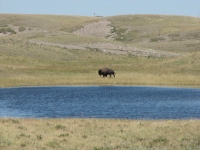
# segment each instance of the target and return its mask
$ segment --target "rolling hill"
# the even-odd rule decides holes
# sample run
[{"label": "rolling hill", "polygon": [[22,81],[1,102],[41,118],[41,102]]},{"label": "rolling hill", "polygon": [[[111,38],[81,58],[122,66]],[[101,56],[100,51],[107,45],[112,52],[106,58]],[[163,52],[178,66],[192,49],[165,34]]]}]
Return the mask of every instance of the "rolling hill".
[{"label": "rolling hill", "polygon": [[[6,14],[0,14],[0,87],[11,86],[44,85],[99,85],[103,84],[110,85],[136,85],[140,84],[151,85],[192,85],[198,86],[200,82],[199,76],[200,72],[200,52],[200,19],[195,17],[179,16],[151,15],[126,15],[107,17],[62,16],[52,15],[28,15]],[[109,67],[114,69],[117,73],[115,80],[107,78],[102,80],[97,74],[97,70],[102,67]]]}]

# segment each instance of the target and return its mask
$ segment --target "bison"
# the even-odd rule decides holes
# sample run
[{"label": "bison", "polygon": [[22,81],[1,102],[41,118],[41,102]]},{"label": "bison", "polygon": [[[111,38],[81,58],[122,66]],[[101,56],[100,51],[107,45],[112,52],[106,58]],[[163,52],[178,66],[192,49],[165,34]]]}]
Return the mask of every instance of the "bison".
[{"label": "bison", "polygon": [[98,73],[100,76],[103,75],[103,77],[107,77],[107,75],[110,75],[110,78],[112,74],[115,78],[115,76],[116,72],[115,74],[114,70],[107,68],[101,68],[103,69],[99,69],[98,72]]}]

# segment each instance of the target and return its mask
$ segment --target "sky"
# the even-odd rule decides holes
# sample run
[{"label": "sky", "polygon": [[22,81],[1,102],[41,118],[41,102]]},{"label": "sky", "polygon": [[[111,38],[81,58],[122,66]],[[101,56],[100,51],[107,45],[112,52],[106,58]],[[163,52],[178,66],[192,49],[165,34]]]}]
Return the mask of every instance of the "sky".
[{"label": "sky", "polygon": [[43,14],[64,15],[87,16],[112,16],[130,14],[151,14],[170,15],[191,16],[196,17],[200,17],[200,0],[0,0],[0,14]]}]

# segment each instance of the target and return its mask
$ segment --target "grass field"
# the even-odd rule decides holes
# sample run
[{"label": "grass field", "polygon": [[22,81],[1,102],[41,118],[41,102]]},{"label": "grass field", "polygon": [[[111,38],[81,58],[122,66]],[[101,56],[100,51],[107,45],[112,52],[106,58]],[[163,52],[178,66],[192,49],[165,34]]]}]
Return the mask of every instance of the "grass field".
[{"label": "grass field", "polygon": [[160,120],[156,121],[138,120],[122,120],[90,119],[9,119],[5,118],[0,120],[0,149],[10,150],[19,149],[30,150],[34,149],[41,150],[49,150],[53,149],[68,150],[79,150],[77,149],[86,150],[134,150],[199,150],[200,146],[200,120]]},{"label": "grass field", "polygon": [[[11,15],[1,14],[1,21],[0,28],[11,27],[15,33],[8,31],[10,35],[0,36],[0,87],[14,86],[43,85],[117,85],[169,85],[200,86],[200,81],[199,77],[200,69],[199,37],[200,27],[198,26],[200,22],[199,18],[185,17],[176,16],[142,15],[117,16],[105,18],[98,17],[64,16],[38,15]],[[60,44],[81,44],[96,43],[100,42],[105,43],[128,45],[135,45],[143,49],[151,48],[157,50],[175,52],[181,56],[171,58],[165,57],[159,58],[151,56],[140,57],[129,55],[122,55],[103,53],[95,49],[88,48],[87,50],[71,49],[55,46],[30,43],[28,40],[34,40],[46,42],[50,42]],[[79,36],[71,33],[85,25],[103,19],[110,20],[113,27],[113,32],[117,33],[113,41],[106,38]],[[97,75],[97,70],[103,67],[108,67],[114,69],[117,74],[115,79],[106,78],[104,79]],[[170,30],[170,35],[174,35],[178,31],[181,35],[177,36],[182,39],[169,39],[168,30]],[[157,29],[150,29],[155,25],[159,27],[160,31],[160,37],[164,37],[164,40],[156,39],[158,31]]]},{"label": "grass field", "polygon": [[[135,85],[169,85],[200,86],[200,81],[199,77],[200,69],[199,35],[200,27],[197,25],[200,23],[199,18],[173,16],[143,15],[117,16],[105,18],[97,17],[58,16],[44,15],[11,15],[1,14],[1,21],[0,28],[11,27],[15,33],[8,31],[10,35],[0,36],[0,87],[14,86],[45,85]],[[88,48],[87,50],[71,49],[54,46],[30,43],[28,40],[34,40],[46,42],[50,42],[60,44],[81,44],[96,43],[100,42],[105,43],[128,45],[135,45],[139,48],[146,49],[150,48],[161,51],[168,51],[180,54],[180,56],[171,58],[167,57],[158,58],[150,55],[145,57],[140,57],[129,55],[122,55],[103,53],[95,49]],[[106,19],[112,22],[113,30],[117,35],[113,41],[106,38],[79,36],[71,33],[85,25],[102,19]],[[97,70],[103,67],[108,67],[114,69],[117,74],[115,79],[106,78],[104,79],[97,75]],[[170,35],[174,34],[178,31],[181,35],[181,40],[173,39],[169,40],[168,30],[170,30]],[[156,39],[158,31],[157,29],[151,29],[151,27],[157,25],[161,31],[160,36],[165,38],[165,40]],[[124,40],[119,40],[122,36]]]},{"label": "grass field", "polygon": [[[18,41],[15,36],[3,37],[0,40],[0,45],[1,49],[0,54],[0,87],[15,86],[42,85],[70,85],[74,84],[79,85],[94,85],[101,84],[117,85],[115,84],[124,85],[178,85],[199,86],[200,82],[199,74],[200,62],[200,52],[185,52],[184,55],[174,58],[137,57],[126,55],[113,55],[91,50],[72,50],[59,47],[55,47],[42,45],[38,45],[22,41]],[[114,69],[116,73],[116,78],[103,78],[97,75],[97,70],[103,67],[109,67]]]},{"label": "grass field", "polygon": [[[107,17],[58,16],[48,15],[14,15],[0,14],[0,87],[27,86],[58,85],[155,85],[186,86],[200,87],[200,25],[200,19],[192,17],[176,16],[144,15],[131,15]],[[0,149],[8,150],[19,149],[29,150],[36,149],[46,150],[51,149],[66,149],[73,150],[77,149],[106,150],[118,149],[149,150],[200,150],[200,124],[199,120],[121,120],[89,119],[30,119],[0,118]],[[104,53],[97,48],[91,48],[89,44],[95,44],[97,43],[108,43],[113,45],[132,46],[144,51],[153,50],[160,52],[172,52],[178,55],[174,57],[156,57],[152,55],[135,56],[129,53],[121,54]],[[112,30],[105,38],[77,35],[72,32],[82,28],[86,25],[101,20],[106,20],[111,22]],[[99,76],[96,71],[103,67],[108,67],[114,69],[116,73],[116,78],[104,78]],[[58,45],[61,44],[71,44],[76,45],[83,44],[87,45],[85,50],[81,49],[67,48]],[[42,44],[42,42],[51,42],[51,45]],[[33,39],[39,43],[29,42]],[[113,36],[112,40],[107,37]]]}]

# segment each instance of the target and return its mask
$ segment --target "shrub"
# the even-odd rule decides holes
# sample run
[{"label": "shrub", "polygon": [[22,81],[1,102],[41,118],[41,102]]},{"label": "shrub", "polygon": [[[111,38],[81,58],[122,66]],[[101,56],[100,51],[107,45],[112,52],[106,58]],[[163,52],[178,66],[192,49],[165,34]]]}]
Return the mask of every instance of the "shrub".
[{"label": "shrub", "polygon": [[161,136],[155,139],[151,142],[149,143],[150,145],[150,147],[156,147],[160,145],[164,145],[170,141],[166,138]]},{"label": "shrub", "polygon": [[20,33],[21,32],[25,30],[26,30],[26,28],[22,26],[21,25],[18,29]]},{"label": "shrub", "polygon": [[68,133],[66,134],[60,134],[59,137],[66,137],[67,136],[68,138],[69,134]]},{"label": "shrub", "polygon": [[42,136],[41,135],[37,135],[36,137],[38,140],[42,140]]},{"label": "shrub", "polygon": [[46,144],[49,145],[47,146],[54,148],[60,148],[60,144],[56,141],[52,141]]},{"label": "shrub", "polygon": [[164,37],[157,36],[159,37],[152,37],[150,40],[150,42],[154,42],[166,40],[165,39]]},{"label": "shrub", "polygon": [[25,143],[21,143],[21,147],[26,147],[28,145]]},{"label": "shrub", "polygon": [[12,29],[9,27],[4,27],[0,29],[0,33],[7,34],[8,32],[12,34],[16,34],[16,32]]},{"label": "shrub", "polygon": [[56,125],[55,129],[56,128],[58,130],[65,130],[66,128],[66,126],[60,125]]}]

